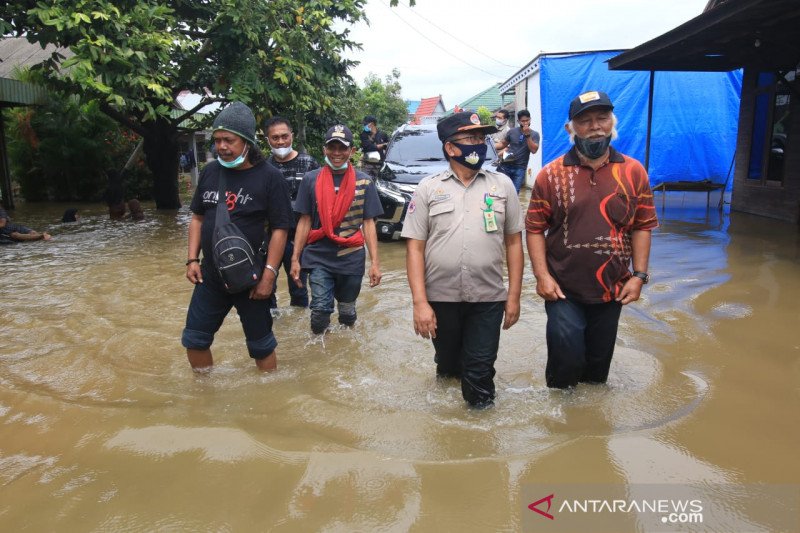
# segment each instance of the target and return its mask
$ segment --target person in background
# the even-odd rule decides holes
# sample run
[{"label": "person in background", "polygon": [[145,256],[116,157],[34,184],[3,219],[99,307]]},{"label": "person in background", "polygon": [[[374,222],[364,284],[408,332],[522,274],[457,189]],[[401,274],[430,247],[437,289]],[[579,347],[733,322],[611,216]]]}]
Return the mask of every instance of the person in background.
[{"label": "person in background", "polygon": [[498,145],[505,140],[507,134],[510,129],[510,125],[508,121],[509,117],[509,112],[504,109],[500,109],[494,114],[495,124],[497,131],[490,136],[498,153],[502,148]]},{"label": "person in background", "polygon": [[107,186],[104,194],[104,198],[108,207],[110,220],[121,220],[125,217],[126,209],[124,198],[124,187],[122,175],[114,169],[107,169]]},{"label": "person in background", "polygon": [[577,96],[570,104],[566,129],[574,146],[567,153],[548,164],[536,175],[526,219],[527,245],[536,282],[536,293],[545,300],[547,352],[546,385],[553,388],[575,387],[578,383],[606,383],[614,351],[620,314],[623,306],[639,299],[642,288],[649,281],[648,266],[652,231],[658,224],[647,173],[639,161],[615,150],[610,144],[617,136],[615,108],[606,92],[590,91]]},{"label": "person in background", "polygon": [[7,242],[31,241],[40,240],[50,240],[51,236],[45,232],[38,232],[20,224],[13,223],[5,209],[0,208],[0,240]]},{"label": "person in background", "polygon": [[[471,407],[480,409],[493,406],[495,397],[494,364],[497,358],[501,328],[508,329],[519,319],[523,264],[521,207],[512,183],[505,175],[481,169],[488,149],[484,136],[495,131],[495,127],[482,125],[477,114],[461,111],[444,119],[437,124],[438,135],[449,167],[441,173],[422,179],[410,203],[402,232],[407,241],[407,274],[412,296],[414,329],[416,334],[433,340],[437,377],[459,377],[463,397]],[[507,264],[508,288],[504,284],[503,261]]]},{"label": "person in background", "polygon": [[377,178],[385,160],[386,152],[389,142],[388,136],[377,128],[377,120],[373,115],[368,115],[363,120],[363,128],[360,134],[360,139],[362,154],[362,159],[361,163],[362,169],[374,179]]},{"label": "person in background", "polygon": [[510,177],[518,193],[524,184],[530,155],[538,152],[540,135],[530,127],[531,117],[529,111],[523,109],[517,113],[518,127],[510,129],[503,140],[495,145],[496,149],[503,152],[498,170]]},{"label": "person in background", "polygon": [[[293,207],[295,203],[300,182],[305,174],[320,167],[319,163],[307,153],[301,153],[293,148],[293,130],[288,120],[282,117],[277,116],[268,120],[266,124],[267,139],[271,150],[271,154],[267,161],[281,171],[288,183]],[[302,307],[308,307],[308,290],[306,286],[306,273],[301,271],[301,285],[294,283],[289,275],[291,268],[291,260],[294,248],[296,225],[299,215],[295,213],[296,217],[295,223],[289,232],[282,262],[283,267],[286,273],[291,306]],[[277,299],[274,290],[269,302],[271,308],[277,308]]]},{"label": "person in background", "polygon": [[78,209],[74,208],[67,208],[62,216],[61,222],[66,223],[79,222],[80,216],[78,213]]},{"label": "person in background", "polygon": [[139,221],[144,220],[145,216],[141,205],[138,199],[132,199],[128,201],[129,218],[134,221]]},{"label": "person in background", "polygon": [[352,328],[357,320],[356,301],[360,293],[366,258],[365,243],[370,256],[369,281],[371,287],[377,286],[381,279],[375,218],[383,213],[375,182],[366,174],[355,169],[350,160],[355,150],[351,131],[343,124],[336,124],[326,131],[324,148],[325,164],[322,168],[305,174],[298,192],[294,210],[301,215],[298,221],[292,261],[291,276],[296,283],[301,284],[301,270],[308,270],[311,293],[311,329],[314,334],[324,333],[330,323],[330,316],[334,310],[334,300],[338,303],[339,323]]}]

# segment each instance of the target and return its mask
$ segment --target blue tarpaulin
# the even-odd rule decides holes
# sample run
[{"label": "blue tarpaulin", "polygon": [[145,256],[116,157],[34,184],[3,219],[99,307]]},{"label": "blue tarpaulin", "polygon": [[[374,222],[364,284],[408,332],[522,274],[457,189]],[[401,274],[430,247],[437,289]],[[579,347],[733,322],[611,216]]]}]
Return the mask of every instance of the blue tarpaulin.
[{"label": "blue tarpaulin", "polygon": [[[654,85],[649,172],[652,187],[663,182],[708,180],[714,183],[725,183],[730,171],[736,144],[742,77],[741,70],[728,73],[684,72],[656,72]],[[543,164],[548,163],[566,152],[571,146],[563,124],[567,123],[569,100],[586,91],[600,90],[608,93],[614,105],[618,123],[619,138],[611,143],[614,147],[644,163],[645,159],[650,72],[637,71],[609,71],[606,61],[622,52],[612,51],[563,56],[543,57],[540,62]],[[728,183],[728,191],[732,186],[732,178]]]}]

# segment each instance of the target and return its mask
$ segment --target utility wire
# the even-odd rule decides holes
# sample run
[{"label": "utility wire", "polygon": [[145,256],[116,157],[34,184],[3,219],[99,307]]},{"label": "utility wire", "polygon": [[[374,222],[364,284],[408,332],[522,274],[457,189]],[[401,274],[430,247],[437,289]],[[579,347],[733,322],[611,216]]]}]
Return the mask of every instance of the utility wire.
[{"label": "utility wire", "polygon": [[505,78],[505,76],[498,76],[481,68],[471,64],[450,52],[421,32],[411,24],[404,19],[385,2],[381,1],[382,4],[394,15],[415,32],[441,50],[455,59],[474,69],[482,72],[495,78]]},{"label": "utility wire", "polygon": [[494,58],[490,56],[481,50],[480,50],[444,29],[422,15],[415,10],[404,4],[399,4],[407,10],[455,40],[495,62],[504,66],[516,69],[520,69],[520,66],[510,65]]}]

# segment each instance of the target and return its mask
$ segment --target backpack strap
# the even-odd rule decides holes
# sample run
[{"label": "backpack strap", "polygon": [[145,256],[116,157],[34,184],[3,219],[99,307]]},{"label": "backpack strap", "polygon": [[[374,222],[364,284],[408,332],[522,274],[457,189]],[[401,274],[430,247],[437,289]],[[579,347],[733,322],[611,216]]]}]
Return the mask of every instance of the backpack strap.
[{"label": "backpack strap", "polygon": [[221,225],[230,222],[230,218],[225,200],[225,193],[227,186],[225,175],[225,170],[222,166],[220,169],[218,184],[218,194],[215,227],[221,227]]},{"label": "backpack strap", "polygon": [[[218,181],[218,197],[216,211],[215,227],[221,227],[222,224],[226,224],[230,222],[230,217],[225,200],[225,191],[227,187],[225,176],[227,170],[221,166]],[[265,230],[261,245],[258,250],[258,252],[266,262],[269,239]]]}]

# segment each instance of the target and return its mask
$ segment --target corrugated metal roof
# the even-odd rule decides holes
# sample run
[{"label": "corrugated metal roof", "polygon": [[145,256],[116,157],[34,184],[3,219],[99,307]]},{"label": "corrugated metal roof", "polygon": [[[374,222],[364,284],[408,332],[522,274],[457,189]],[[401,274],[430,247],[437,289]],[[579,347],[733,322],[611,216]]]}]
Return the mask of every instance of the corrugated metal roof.
[{"label": "corrugated metal roof", "polygon": [[53,52],[58,50],[63,56],[68,57],[73,55],[69,49],[62,48],[58,48],[53,45],[47,45],[44,49],[38,44],[28,42],[26,38],[19,37],[0,38],[0,78],[15,78],[14,71],[18,69],[22,69],[36,65],[50,58]]},{"label": "corrugated metal roof", "polygon": [[8,106],[8,104],[17,105],[28,105],[41,104],[45,102],[48,96],[46,91],[42,87],[10,79],[0,78],[0,105]]},{"label": "corrugated metal roof", "polygon": [[18,37],[0,38],[0,105],[6,106],[11,105],[30,105],[43,103],[47,97],[47,92],[41,87],[16,80],[16,71],[36,65],[50,58],[54,51],[60,50],[61,54],[68,57],[73,54],[67,49],[59,49],[51,44],[44,48],[39,45],[30,43],[24,38]]},{"label": "corrugated metal roof", "polygon": [[483,106],[492,111],[499,109],[502,105],[501,95],[499,88],[501,84],[500,83],[496,83],[483,91],[459,104],[459,107],[465,110],[477,111],[479,107]]}]

